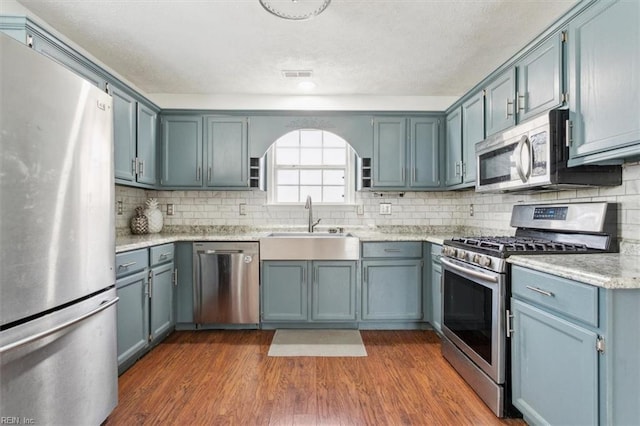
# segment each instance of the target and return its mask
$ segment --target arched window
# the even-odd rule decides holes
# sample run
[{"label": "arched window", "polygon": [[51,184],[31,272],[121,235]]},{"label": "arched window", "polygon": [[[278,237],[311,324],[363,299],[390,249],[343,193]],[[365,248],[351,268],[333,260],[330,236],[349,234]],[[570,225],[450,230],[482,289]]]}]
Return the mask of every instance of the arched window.
[{"label": "arched window", "polygon": [[355,152],[345,140],[333,133],[321,130],[309,129],[291,131],[282,136],[269,148],[268,155],[270,162],[271,178],[268,185],[270,202],[276,204],[293,204],[305,202],[307,195],[311,196],[314,203],[337,204],[353,203],[354,185],[354,174]]}]

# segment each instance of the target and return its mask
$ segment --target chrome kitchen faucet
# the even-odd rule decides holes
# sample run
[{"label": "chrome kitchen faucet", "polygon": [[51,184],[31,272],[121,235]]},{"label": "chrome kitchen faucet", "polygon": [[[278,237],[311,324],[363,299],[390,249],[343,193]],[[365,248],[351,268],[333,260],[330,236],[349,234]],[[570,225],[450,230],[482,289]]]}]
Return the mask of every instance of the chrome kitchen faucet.
[{"label": "chrome kitchen faucet", "polygon": [[321,220],[322,219],[319,219],[314,222],[313,219],[312,200],[311,196],[307,196],[305,205],[305,209],[309,209],[308,222],[308,232],[313,233],[314,231],[314,227],[318,225]]}]

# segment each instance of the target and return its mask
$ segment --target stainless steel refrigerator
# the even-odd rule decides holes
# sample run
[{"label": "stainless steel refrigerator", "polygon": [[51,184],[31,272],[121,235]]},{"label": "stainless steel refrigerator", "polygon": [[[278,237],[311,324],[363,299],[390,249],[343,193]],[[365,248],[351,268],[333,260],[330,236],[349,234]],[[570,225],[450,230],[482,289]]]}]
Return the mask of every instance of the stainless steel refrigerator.
[{"label": "stainless steel refrigerator", "polygon": [[0,35],[0,390],[0,418],[3,423],[26,424],[100,424],[116,406],[117,398],[115,252],[112,104],[111,97],[53,61],[6,36]]}]

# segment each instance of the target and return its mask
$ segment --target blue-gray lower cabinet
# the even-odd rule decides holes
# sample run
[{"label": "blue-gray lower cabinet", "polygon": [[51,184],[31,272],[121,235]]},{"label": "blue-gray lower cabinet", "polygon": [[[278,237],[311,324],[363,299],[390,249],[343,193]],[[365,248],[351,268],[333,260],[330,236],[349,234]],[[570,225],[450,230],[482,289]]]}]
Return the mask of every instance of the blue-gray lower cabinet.
[{"label": "blue-gray lower cabinet", "polygon": [[308,317],[307,261],[264,261],[262,265],[262,321],[306,321]]},{"label": "blue-gray lower cabinet", "polygon": [[119,299],[117,306],[117,358],[120,373],[136,360],[146,349],[148,345],[149,328],[148,295],[148,274],[146,270],[139,272],[116,281],[117,295]]},{"label": "blue-gray lower cabinet", "polygon": [[316,321],[356,321],[357,317],[356,306],[356,264],[352,261],[318,261],[312,263],[313,275],[311,320]]},{"label": "blue-gray lower cabinet", "polygon": [[174,280],[175,276],[174,269],[174,263],[170,262],[163,265],[157,266],[151,269],[151,282],[150,287],[151,291],[150,302],[151,306],[150,313],[150,337],[153,342],[170,332],[175,323],[174,316]]},{"label": "blue-gray lower cabinet", "polygon": [[512,293],[510,310],[512,335],[511,346],[512,402],[529,424],[574,425],[625,425],[637,424],[640,417],[640,364],[637,359],[640,348],[640,333],[637,328],[640,323],[640,289],[605,289],[519,266],[512,266]]},{"label": "blue-gray lower cabinet", "polygon": [[117,349],[119,374],[123,372],[154,345],[158,343],[172,331],[175,323],[174,309],[174,289],[177,274],[174,268],[174,244],[167,244],[116,254],[116,288],[119,299],[117,306]]},{"label": "blue-gray lower cabinet", "polygon": [[357,318],[356,306],[357,284],[356,279],[357,261],[263,261],[261,286],[262,296],[262,322],[342,322],[346,321],[355,322]]},{"label": "blue-gray lower cabinet", "polygon": [[512,402],[526,417],[527,421],[534,424],[569,425],[598,425],[598,357],[596,349],[597,334],[545,311],[517,300],[513,300],[512,307],[514,334],[512,338]]},{"label": "blue-gray lower cabinet", "polygon": [[430,249],[431,261],[430,281],[431,285],[431,325],[438,333],[442,333],[441,325],[442,323],[442,292],[441,281],[442,271],[440,259],[442,249],[442,245],[432,244]]},{"label": "blue-gray lower cabinet", "polygon": [[362,265],[363,272],[362,291],[362,320],[411,320],[422,319],[423,315],[422,306],[422,259],[394,259],[392,260],[363,260]]}]

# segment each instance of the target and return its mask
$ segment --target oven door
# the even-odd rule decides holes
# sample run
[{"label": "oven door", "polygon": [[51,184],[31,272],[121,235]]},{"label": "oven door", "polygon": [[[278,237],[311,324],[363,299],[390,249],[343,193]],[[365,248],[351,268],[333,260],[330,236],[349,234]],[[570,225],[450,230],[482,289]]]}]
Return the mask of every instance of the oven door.
[{"label": "oven door", "polygon": [[442,258],[443,310],[442,328],[444,336],[465,354],[497,384],[503,384],[505,380],[505,349],[506,344],[505,319],[506,275],[493,272],[450,258]]}]

